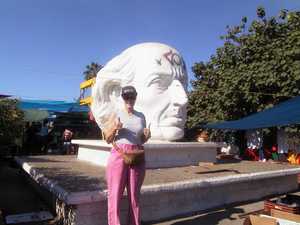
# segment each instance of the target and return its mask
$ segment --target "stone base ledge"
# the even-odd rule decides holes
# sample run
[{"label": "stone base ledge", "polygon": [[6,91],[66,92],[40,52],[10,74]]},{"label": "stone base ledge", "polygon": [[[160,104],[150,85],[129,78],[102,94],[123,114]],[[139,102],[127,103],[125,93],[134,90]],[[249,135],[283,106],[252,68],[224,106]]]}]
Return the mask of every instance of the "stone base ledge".
[{"label": "stone base ledge", "polygon": [[[144,145],[146,161],[146,168],[166,168],[182,166],[198,165],[200,161],[201,162],[216,162],[217,147],[219,147],[219,144],[210,142],[201,143],[197,142],[171,142],[155,141],[151,141]],[[78,154],[78,159],[94,163],[101,166],[106,166],[108,158],[110,154],[111,145],[107,144],[105,141],[97,140],[72,140],[72,143],[79,145]]]}]

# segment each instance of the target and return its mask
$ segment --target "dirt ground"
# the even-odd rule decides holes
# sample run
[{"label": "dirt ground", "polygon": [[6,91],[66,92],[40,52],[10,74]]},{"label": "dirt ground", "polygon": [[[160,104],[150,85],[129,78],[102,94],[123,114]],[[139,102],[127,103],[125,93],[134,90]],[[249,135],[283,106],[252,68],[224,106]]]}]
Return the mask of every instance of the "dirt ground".
[{"label": "dirt ground", "polygon": [[[24,179],[22,174],[17,167],[12,167],[11,163],[4,161],[0,161],[0,210],[3,212],[4,216],[14,214],[30,212],[44,210],[48,210],[46,205],[31,188]],[[154,223],[147,223],[145,224],[160,225],[242,225],[246,214],[263,208],[263,201],[259,201],[257,202],[247,203],[236,205],[232,205],[217,209],[205,212],[201,212],[179,218],[175,218],[165,221]],[[45,225],[54,224],[54,220],[50,221],[35,223],[21,223],[17,225]],[[228,171],[224,168],[218,168],[219,172],[230,173],[237,173],[234,171]]]}]

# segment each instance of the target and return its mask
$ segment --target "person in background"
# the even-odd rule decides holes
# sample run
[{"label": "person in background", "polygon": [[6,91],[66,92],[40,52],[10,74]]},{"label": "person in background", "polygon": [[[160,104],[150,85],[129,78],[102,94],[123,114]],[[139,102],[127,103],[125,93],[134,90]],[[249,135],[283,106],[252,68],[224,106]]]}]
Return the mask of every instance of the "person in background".
[{"label": "person in background", "polygon": [[38,136],[38,131],[39,133],[40,128],[37,122],[32,122],[29,126],[26,132],[27,140],[28,153],[31,155],[32,154],[34,155],[39,154],[39,148],[41,147],[40,144]]},{"label": "person in background", "polygon": [[37,134],[39,141],[40,145],[40,149],[42,153],[46,153],[48,142],[48,120],[46,119],[44,119],[40,129],[38,133]]},{"label": "person in background", "polygon": [[73,132],[70,130],[69,129],[65,129],[63,133],[63,154],[70,154],[72,150],[72,145],[71,141],[73,136]]}]

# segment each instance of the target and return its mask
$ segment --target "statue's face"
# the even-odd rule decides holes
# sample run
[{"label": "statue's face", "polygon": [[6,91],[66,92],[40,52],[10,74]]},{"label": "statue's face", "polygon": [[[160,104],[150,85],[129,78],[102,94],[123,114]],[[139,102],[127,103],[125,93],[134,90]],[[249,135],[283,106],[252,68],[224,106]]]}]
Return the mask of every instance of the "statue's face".
[{"label": "statue's face", "polygon": [[136,102],[136,108],[145,114],[148,126],[150,124],[152,139],[159,140],[175,140],[183,137],[184,133],[183,129],[186,119],[186,114],[187,96],[186,92],[187,84],[187,75],[184,61],[176,50],[166,45],[159,45],[156,47],[142,48],[135,53],[137,62],[135,62],[136,67],[135,76],[133,83],[136,89],[138,94]]},{"label": "statue's face", "polygon": [[157,43],[146,43],[133,46],[114,58],[98,73],[95,86],[92,91],[93,101],[91,108],[98,125],[102,128],[106,126],[107,119],[118,107],[122,107],[124,103],[120,95],[121,86],[133,85],[136,89],[138,94],[135,104],[135,108],[145,114],[147,123],[150,128],[153,140],[166,140],[170,141],[180,139],[184,134],[184,126],[186,119],[186,111],[187,97],[186,93],[187,83],[187,75],[184,61],[178,52],[174,49],[166,45]]}]

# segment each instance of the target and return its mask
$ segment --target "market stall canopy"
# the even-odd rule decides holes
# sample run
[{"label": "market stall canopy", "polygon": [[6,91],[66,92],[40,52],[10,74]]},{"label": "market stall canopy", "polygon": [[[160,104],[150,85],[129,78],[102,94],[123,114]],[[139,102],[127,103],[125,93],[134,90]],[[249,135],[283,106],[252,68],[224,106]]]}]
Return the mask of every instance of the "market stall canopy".
[{"label": "market stall canopy", "polygon": [[58,112],[88,112],[90,107],[86,106],[80,106],[79,103],[75,102],[59,101],[39,100],[32,100],[20,99],[19,102],[19,108],[23,110],[33,109],[45,111]]},{"label": "market stall canopy", "polygon": [[44,110],[32,109],[27,109],[23,110],[24,112],[24,120],[27,121],[34,122],[41,121],[49,117],[49,115],[48,111]]},{"label": "market stall canopy", "polygon": [[216,129],[241,130],[256,129],[262,128],[282,126],[290,125],[295,124],[300,124],[300,95],[291,99],[281,103],[271,108],[243,118],[239,120],[221,122],[219,123],[213,123],[201,126],[201,127]]}]

